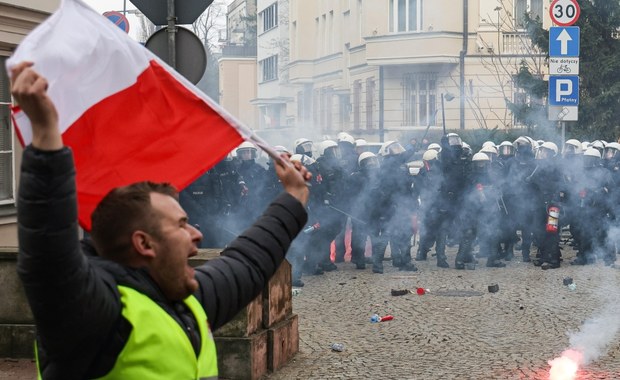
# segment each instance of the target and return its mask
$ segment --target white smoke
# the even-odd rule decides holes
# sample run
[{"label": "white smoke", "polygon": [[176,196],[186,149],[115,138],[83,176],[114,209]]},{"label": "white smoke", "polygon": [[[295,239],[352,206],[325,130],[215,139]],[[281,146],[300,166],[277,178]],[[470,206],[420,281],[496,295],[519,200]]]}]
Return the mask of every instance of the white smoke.
[{"label": "white smoke", "polygon": [[615,308],[615,305],[608,304],[599,315],[592,317],[584,322],[580,330],[569,334],[569,342],[571,347],[581,352],[583,354],[581,365],[585,365],[605,355],[611,343],[615,340],[617,335],[620,330],[620,315]]}]

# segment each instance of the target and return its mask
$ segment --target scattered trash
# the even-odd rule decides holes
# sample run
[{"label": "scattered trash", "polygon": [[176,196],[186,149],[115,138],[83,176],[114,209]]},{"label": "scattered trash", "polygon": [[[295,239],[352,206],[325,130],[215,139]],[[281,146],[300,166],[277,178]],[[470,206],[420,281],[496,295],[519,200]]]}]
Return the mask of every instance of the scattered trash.
[{"label": "scattered trash", "polygon": [[568,285],[572,284],[573,283],[573,279],[570,277],[565,277],[563,280],[563,285],[567,286]]},{"label": "scattered trash", "polygon": [[347,283],[345,282],[341,282],[337,284],[341,285],[345,285]]},{"label": "scattered trash", "polygon": [[575,291],[576,289],[577,288],[575,283],[572,283],[568,284],[568,289],[572,291]]},{"label": "scattered trash", "polygon": [[292,296],[296,296],[300,294],[301,294],[301,289],[297,288],[293,288],[292,291]]},{"label": "scattered trash", "polygon": [[400,296],[404,295],[412,293],[411,292],[411,291],[407,289],[399,290],[392,289],[391,291],[391,295],[394,296]]},{"label": "scattered trash", "polygon": [[523,310],[524,308],[523,304],[522,306],[521,304],[519,307],[520,310]]},{"label": "scattered trash", "polygon": [[488,286],[488,292],[493,293],[495,293],[499,291],[499,287],[498,284],[493,284]]},{"label": "scattered trash", "polygon": [[423,288],[418,287],[416,291],[418,295],[424,295],[426,292],[427,291]]},{"label": "scattered trash", "polygon": [[332,351],[341,352],[345,351],[344,350],[344,345],[341,343],[333,343],[331,346]]},{"label": "scattered trash", "polygon": [[371,323],[383,322],[392,320],[395,318],[391,315],[388,315],[381,317],[377,314],[373,314],[370,319]]}]

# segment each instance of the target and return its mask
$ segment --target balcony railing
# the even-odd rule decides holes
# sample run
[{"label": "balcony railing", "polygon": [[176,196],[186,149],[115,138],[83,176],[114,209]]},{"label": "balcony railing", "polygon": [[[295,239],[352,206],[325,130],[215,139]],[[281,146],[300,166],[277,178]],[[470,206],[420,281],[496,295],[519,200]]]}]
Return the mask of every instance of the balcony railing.
[{"label": "balcony railing", "polygon": [[235,45],[226,45],[222,47],[222,56],[227,57],[256,57],[257,53],[257,46]]},{"label": "balcony railing", "polygon": [[533,44],[527,32],[502,32],[502,47],[501,54],[532,54],[536,55],[541,54],[540,50]]}]

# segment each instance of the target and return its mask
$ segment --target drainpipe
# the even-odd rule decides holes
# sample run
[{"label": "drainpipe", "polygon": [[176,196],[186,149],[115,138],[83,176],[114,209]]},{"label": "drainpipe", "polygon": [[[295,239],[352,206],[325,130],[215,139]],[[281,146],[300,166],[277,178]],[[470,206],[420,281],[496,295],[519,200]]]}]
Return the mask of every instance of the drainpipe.
[{"label": "drainpipe", "polygon": [[463,0],[463,26],[462,45],[462,49],[460,53],[459,61],[460,69],[460,130],[465,130],[465,56],[467,55],[468,47],[468,0]]},{"label": "drainpipe", "polygon": [[384,67],[381,65],[379,68],[379,136],[380,142],[384,142],[384,132],[385,134],[384,125]]}]

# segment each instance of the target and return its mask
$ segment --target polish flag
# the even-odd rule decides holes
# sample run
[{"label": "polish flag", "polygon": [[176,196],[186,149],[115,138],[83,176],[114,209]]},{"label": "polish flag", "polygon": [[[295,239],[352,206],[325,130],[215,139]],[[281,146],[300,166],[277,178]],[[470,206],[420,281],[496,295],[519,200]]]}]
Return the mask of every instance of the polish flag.
[{"label": "polish flag", "polygon": [[[244,140],[248,139],[265,149],[266,144],[178,73],[107,19],[79,0],[63,0],[60,8],[24,39],[7,63],[7,69],[23,61],[34,61],[34,69],[49,80],[48,93],[58,109],[60,126],[64,144],[72,148],[76,165],[80,225],[90,231],[90,215],[101,198],[112,188],[144,180],[171,183],[179,189],[183,189],[224,157]],[[12,116],[22,145],[31,144],[32,132],[28,118],[16,108]]]}]

